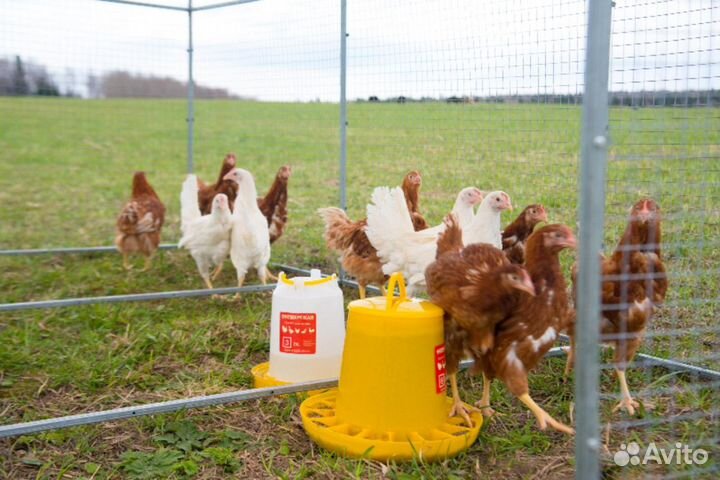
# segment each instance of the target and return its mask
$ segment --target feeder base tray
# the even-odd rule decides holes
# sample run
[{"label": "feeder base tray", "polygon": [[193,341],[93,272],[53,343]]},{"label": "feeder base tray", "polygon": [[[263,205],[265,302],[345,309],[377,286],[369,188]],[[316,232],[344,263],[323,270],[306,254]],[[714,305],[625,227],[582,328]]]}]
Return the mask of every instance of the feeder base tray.
[{"label": "feeder base tray", "polygon": [[[292,382],[283,381],[269,375],[269,362],[265,362],[255,366],[251,370],[254,381],[254,388],[265,388],[278,386],[291,385]],[[312,390],[305,392],[300,392],[296,393],[302,397],[311,396],[328,391],[327,389],[320,389],[318,390]]]},{"label": "feeder base tray", "polygon": [[281,381],[269,375],[269,362],[265,362],[255,366],[251,370],[254,380],[254,388],[264,388],[278,386],[289,385],[290,382]]},{"label": "feeder base tray", "polygon": [[[424,432],[391,432],[379,431],[347,423],[336,417],[337,388],[324,393],[310,397],[301,404],[300,409],[304,427],[311,439],[321,446],[344,456],[377,460],[409,460],[417,456],[429,461],[443,459],[454,456],[470,447],[477,439],[483,420],[481,413],[474,412],[470,415],[474,428],[467,427],[461,417],[448,418],[444,423]],[[452,398],[447,398],[448,414],[452,406]]]}]

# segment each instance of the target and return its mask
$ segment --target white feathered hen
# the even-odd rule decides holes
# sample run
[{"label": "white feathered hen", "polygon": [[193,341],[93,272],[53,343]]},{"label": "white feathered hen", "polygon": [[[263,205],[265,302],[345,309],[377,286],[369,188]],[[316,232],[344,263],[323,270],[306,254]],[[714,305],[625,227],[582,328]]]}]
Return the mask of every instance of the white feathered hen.
[{"label": "white feathered hen", "polygon": [[267,220],[258,207],[256,186],[252,175],[249,171],[236,167],[223,178],[237,182],[238,190],[233,209],[230,257],[237,273],[238,287],[242,287],[248,270],[255,269],[262,284],[266,284],[268,273],[267,265],[271,254],[269,231]]},{"label": "white feathered hen", "polygon": [[488,194],[484,199],[478,208],[472,221],[466,228],[463,228],[463,242],[465,246],[475,243],[487,243],[492,245],[499,249],[502,249],[502,238],[501,215],[502,211],[508,209],[513,209],[509,195],[502,191],[495,191]]},{"label": "white feathered hen", "polygon": [[[444,225],[414,232],[402,191],[398,188],[378,187],[373,192],[371,202],[367,207],[367,222],[366,233],[383,264],[383,272],[388,275],[400,271],[405,277],[409,295],[413,295],[425,289],[425,268],[435,260],[438,236],[444,229]],[[491,192],[482,202],[477,213],[473,216],[461,211],[458,216],[461,220],[460,224],[463,229],[463,240],[466,245],[480,241],[501,247],[501,240],[494,241],[494,237],[501,238],[500,221],[500,211],[510,207],[510,198],[505,192]],[[495,198],[502,198],[495,207]]]},{"label": "white feathered hen", "polygon": [[[225,194],[216,194],[212,201],[210,214],[203,216],[200,210],[198,200],[198,187],[197,176],[190,174],[183,184],[180,198],[181,202],[181,230],[183,234],[178,246],[187,249],[195,261],[199,272],[207,287],[213,289],[211,282],[219,272],[224,261],[227,257],[230,249],[230,234],[232,225],[228,199]],[[211,279],[210,271],[214,266],[216,269]]]}]

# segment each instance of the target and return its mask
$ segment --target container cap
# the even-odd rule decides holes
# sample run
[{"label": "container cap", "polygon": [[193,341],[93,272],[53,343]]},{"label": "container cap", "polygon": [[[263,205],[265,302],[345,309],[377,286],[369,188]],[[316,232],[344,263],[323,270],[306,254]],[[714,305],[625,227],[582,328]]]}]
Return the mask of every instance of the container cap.
[{"label": "container cap", "polygon": [[280,271],[278,278],[278,282],[289,286],[301,286],[310,287],[324,285],[337,280],[337,275],[333,274],[323,278],[319,269],[312,269],[311,272],[310,277],[296,277],[289,279],[284,272]]},{"label": "container cap", "polygon": [[[372,297],[353,301],[348,306],[349,310],[365,312],[373,316],[404,318],[425,318],[443,316],[443,310],[439,307],[428,301],[407,297],[404,281],[402,274],[396,271],[390,278],[387,291],[387,295],[383,297]],[[394,296],[395,285],[399,286],[400,294],[399,298]]]}]

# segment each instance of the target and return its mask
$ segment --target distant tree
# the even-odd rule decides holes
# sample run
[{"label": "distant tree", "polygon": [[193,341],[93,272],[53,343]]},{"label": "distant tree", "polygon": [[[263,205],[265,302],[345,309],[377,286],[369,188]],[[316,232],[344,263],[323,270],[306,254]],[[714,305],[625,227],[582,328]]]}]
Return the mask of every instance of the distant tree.
[{"label": "distant tree", "polygon": [[34,79],[36,85],[35,94],[41,96],[59,96],[60,94],[58,87],[54,83],[44,71]]},{"label": "distant tree", "polygon": [[12,81],[13,89],[13,94],[18,96],[29,95],[29,89],[22,60],[21,60],[20,56],[15,56],[15,69],[13,73]]}]

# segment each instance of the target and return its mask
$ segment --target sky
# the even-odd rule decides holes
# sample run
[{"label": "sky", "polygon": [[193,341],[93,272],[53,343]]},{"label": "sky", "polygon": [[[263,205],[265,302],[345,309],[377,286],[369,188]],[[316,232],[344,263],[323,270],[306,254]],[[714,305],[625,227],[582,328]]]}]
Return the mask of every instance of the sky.
[{"label": "sky", "polygon": [[[498,95],[548,93],[581,93],[586,29],[586,2],[571,0],[348,0],[348,98],[389,97],[446,97],[454,95]],[[339,0],[262,0],[252,3],[194,13],[195,79],[201,85],[225,88],[237,95],[271,101],[337,101],[339,97],[340,39]],[[188,13],[116,4],[95,0],[0,0],[0,57],[19,55],[25,60],[46,65],[62,87],[83,93],[87,75],[117,70],[187,79]],[[613,13],[613,34],[611,44],[611,88],[615,90],[676,90],[720,88],[720,0],[617,0]],[[166,5],[185,6],[182,0],[145,0]],[[212,0],[194,0],[196,5],[211,4]]]}]

